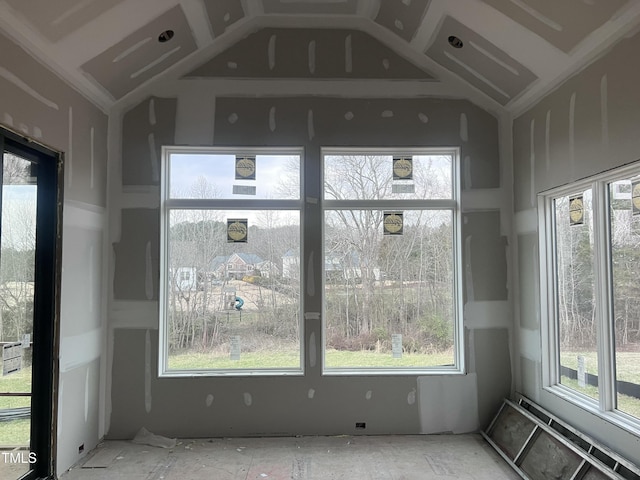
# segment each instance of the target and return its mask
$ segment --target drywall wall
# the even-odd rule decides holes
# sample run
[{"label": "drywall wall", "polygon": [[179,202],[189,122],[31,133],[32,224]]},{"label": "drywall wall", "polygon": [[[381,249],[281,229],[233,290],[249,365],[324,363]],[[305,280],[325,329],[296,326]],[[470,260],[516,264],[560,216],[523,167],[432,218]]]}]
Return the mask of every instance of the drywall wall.
[{"label": "drywall wall", "polygon": [[520,363],[517,389],[552,412],[635,462],[640,464],[640,438],[569,403],[543,389],[541,374],[542,369],[540,322],[545,320],[539,312],[539,272],[537,268],[537,229],[536,196],[539,192],[638,160],[640,156],[640,91],[637,87],[640,76],[640,72],[631,61],[640,46],[640,35],[636,34],[621,41],[604,56],[565,83],[515,120],[513,124],[515,229],[517,235],[519,290],[519,321],[515,336]]},{"label": "drywall wall", "polygon": [[62,255],[64,267],[62,275],[58,412],[57,467],[59,472],[64,471],[81,457],[78,448],[83,444],[85,453],[95,446],[104,434],[103,406],[105,369],[104,350],[106,304],[104,300],[105,280],[104,257],[106,209],[107,116],[35,60],[8,38],[0,35],[0,124],[65,153],[65,163]]},{"label": "drywall wall", "polygon": [[[366,434],[458,432],[471,431],[486,425],[499,406],[501,398],[511,392],[510,327],[506,236],[500,213],[511,208],[504,204],[501,177],[498,119],[466,100],[427,98],[365,98],[262,96],[260,82],[255,82],[255,94],[244,96],[216,94],[214,81],[186,79],[157,86],[163,97],[153,96],[121,112],[119,130],[112,132],[111,223],[113,297],[110,303],[110,418],[108,438],[131,438],[142,425],[156,433],[171,436],[280,435],[309,434],[356,434],[355,422],[367,422]],[[300,377],[240,378],[157,378],[158,332],[158,233],[159,179],[156,174],[158,142],[173,140],[178,144],[228,146],[302,146],[305,150],[304,162],[318,164],[321,146],[461,146],[462,180],[465,194],[482,193],[484,201],[463,203],[463,261],[474,296],[467,299],[465,345],[468,375],[435,377],[397,376],[323,376],[317,357],[322,350],[321,322],[312,318],[304,320],[305,375]],[[322,296],[307,291],[304,298],[306,311],[322,311]],[[303,240],[311,252],[321,251],[320,235],[306,228]],[[443,403],[433,404],[433,398],[456,398],[458,412],[442,416]],[[306,197],[319,198],[318,186],[308,181]],[[321,215],[317,203],[307,203],[305,215]],[[318,255],[314,255],[315,285],[321,284]]]}]

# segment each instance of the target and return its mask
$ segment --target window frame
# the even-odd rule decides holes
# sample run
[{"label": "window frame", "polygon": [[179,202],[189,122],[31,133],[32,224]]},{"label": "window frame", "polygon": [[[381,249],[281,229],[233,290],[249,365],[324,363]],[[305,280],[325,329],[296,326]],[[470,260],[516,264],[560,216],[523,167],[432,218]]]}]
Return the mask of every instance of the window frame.
[{"label": "window frame", "polygon": [[[462,221],[460,167],[460,147],[426,147],[422,148],[390,147],[364,147],[360,148],[348,147],[322,147],[320,152],[321,232],[322,251],[321,258],[325,256],[325,212],[337,210],[386,210],[390,211],[407,210],[448,210],[452,212],[453,280],[453,297],[454,330],[453,334],[454,346],[454,365],[447,367],[326,367],[326,339],[327,327],[324,301],[326,278],[323,261],[322,278],[323,304],[322,309],[322,374],[326,376],[405,375],[449,375],[466,374],[464,337],[462,255]],[[324,178],[325,172],[325,157],[335,155],[374,155],[395,156],[414,155],[435,156],[439,155],[452,157],[452,182],[450,199],[410,199],[404,200],[392,199],[338,200],[325,198]]]},{"label": "window frame", "polygon": [[[616,365],[615,350],[615,321],[613,301],[613,281],[609,184],[640,174],[640,163],[636,162],[574,182],[542,192],[537,195],[538,235],[540,275],[542,378],[543,389],[603,419],[636,435],[640,435],[640,419],[617,409]],[[586,190],[592,190],[594,290],[595,295],[596,334],[598,362],[598,382],[599,394],[597,400],[560,383],[560,359],[557,262],[555,245],[556,237],[554,199]]]},{"label": "window frame", "polygon": [[[305,153],[303,147],[225,147],[161,146],[160,207],[160,256],[159,303],[159,329],[158,374],[162,378],[183,377],[237,377],[260,376],[303,376],[305,366],[303,277],[300,272],[299,337],[299,368],[244,368],[224,369],[220,368],[172,370],[168,368],[169,347],[168,342],[168,307],[169,269],[168,226],[170,222],[170,211],[175,210],[217,209],[226,210],[257,210],[264,209],[298,211],[300,220],[299,235],[301,249],[303,249],[304,217],[304,191]],[[299,199],[242,199],[226,198],[204,199],[170,198],[170,157],[175,154],[210,155],[296,155],[300,158]]]}]

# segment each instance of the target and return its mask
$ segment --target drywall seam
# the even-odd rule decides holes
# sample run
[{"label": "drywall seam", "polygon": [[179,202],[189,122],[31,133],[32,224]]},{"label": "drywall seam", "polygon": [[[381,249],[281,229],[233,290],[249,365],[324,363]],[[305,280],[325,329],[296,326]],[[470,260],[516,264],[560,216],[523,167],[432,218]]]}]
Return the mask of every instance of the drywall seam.
[{"label": "drywall seam", "polygon": [[145,363],[144,370],[145,368],[144,376],[145,380],[144,387],[144,393],[145,411],[150,414],[152,406],[151,381],[152,376],[151,367],[151,345],[150,330],[146,330],[145,337]]},{"label": "drywall seam", "polygon": [[541,337],[540,330],[533,330],[522,327],[519,327],[517,334],[517,340],[519,343],[519,352],[521,356],[536,362],[540,361],[541,355]]},{"label": "drywall seam", "polygon": [[538,209],[532,208],[520,211],[515,213],[513,222],[514,226],[514,234],[519,235],[529,233],[533,233],[537,232],[538,223],[537,210]]},{"label": "drywall seam", "polygon": [[98,328],[81,334],[61,338],[60,343],[60,373],[64,373],[91,362],[101,357],[101,339],[102,329]]},{"label": "drywall seam", "polygon": [[533,207],[536,205],[535,200],[536,193],[535,180],[535,118],[530,120],[530,158],[529,156],[530,164],[530,206]]},{"label": "drywall seam", "polygon": [[600,85],[601,115],[602,143],[604,153],[607,153],[609,146],[609,125],[608,102],[608,78],[606,74],[602,76]]},{"label": "drywall seam", "polygon": [[450,433],[459,434],[478,431],[479,425],[477,378],[475,372],[462,376],[426,376],[417,378],[419,405],[420,433],[425,434]]},{"label": "drywall seam", "polygon": [[67,200],[64,203],[63,228],[75,227],[93,230],[104,230],[106,223],[106,209],[102,207],[75,201]]},{"label": "drywall seam", "polygon": [[160,196],[158,187],[154,188],[155,192],[149,193],[122,193],[120,199],[120,207],[123,209],[134,209],[138,208],[157,209],[160,207]]},{"label": "drywall seam", "polygon": [[159,305],[158,301],[133,301],[113,300],[111,304],[109,324],[112,328],[119,328],[142,329],[157,330],[159,322],[158,316],[159,314]]},{"label": "drywall seam", "polygon": [[504,194],[502,188],[488,188],[484,189],[478,189],[464,190],[461,194],[461,204],[463,213],[477,210],[496,210],[504,207]]},{"label": "drywall seam", "polygon": [[480,328],[510,328],[513,323],[511,312],[510,301],[468,301],[464,307],[464,327],[477,329]]},{"label": "drywall seam", "polygon": [[549,172],[551,167],[550,148],[550,143],[551,121],[551,110],[547,110],[545,124],[545,163],[546,171]]}]

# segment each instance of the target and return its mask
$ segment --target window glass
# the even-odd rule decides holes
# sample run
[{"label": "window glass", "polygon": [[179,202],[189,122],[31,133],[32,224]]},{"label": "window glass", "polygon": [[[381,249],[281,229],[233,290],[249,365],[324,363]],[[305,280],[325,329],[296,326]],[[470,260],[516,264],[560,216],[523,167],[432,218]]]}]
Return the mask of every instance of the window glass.
[{"label": "window glass", "polygon": [[640,263],[640,178],[635,177],[609,183],[609,208],[612,284],[615,344],[616,401],[618,410],[640,419],[640,283],[638,274]]},{"label": "window glass", "polygon": [[453,215],[451,211],[423,210],[407,210],[390,214],[402,217],[402,234],[385,234],[385,219],[390,213],[382,210],[330,210],[325,212],[324,254],[326,339],[325,366],[329,368],[413,367],[453,366],[455,362],[454,352],[455,324]]},{"label": "window glass", "polygon": [[175,153],[170,156],[169,167],[170,198],[181,199],[300,199],[300,155],[213,154]]},{"label": "window glass", "polygon": [[324,271],[325,368],[329,371],[414,369],[457,370],[461,369],[458,336],[460,331],[459,290],[459,249],[457,237],[458,206],[453,154],[440,154],[391,152],[367,153],[342,151],[323,155],[324,189],[324,223],[323,227]]},{"label": "window glass", "polygon": [[558,320],[557,327],[558,331],[560,374],[562,384],[594,398],[598,399],[598,386],[597,325],[594,280],[594,243],[592,193],[590,189],[557,198],[554,201],[555,229],[556,287],[556,307]]},{"label": "window glass", "polygon": [[451,155],[402,155],[358,154],[324,155],[324,199],[348,200],[413,199],[453,199],[453,164]]},{"label": "window glass", "polygon": [[301,277],[298,266],[288,261],[292,252],[301,252],[301,150],[287,149],[270,152],[268,148],[258,152],[172,147],[164,150],[162,204],[161,371],[168,374],[242,374],[301,373]]}]

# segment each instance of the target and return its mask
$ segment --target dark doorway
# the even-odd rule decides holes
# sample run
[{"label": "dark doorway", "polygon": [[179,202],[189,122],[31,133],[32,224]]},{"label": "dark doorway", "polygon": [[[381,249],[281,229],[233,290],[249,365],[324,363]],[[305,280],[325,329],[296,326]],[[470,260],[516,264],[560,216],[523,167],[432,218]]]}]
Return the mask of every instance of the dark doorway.
[{"label": "dark doorway", "polygon": [[0,477],[7,480],[47,478],[55,473],[55,438],[56,430],[55,413],[58,372],[57,353],[58,344],[61,228],[61,184],[62,162],[59,154],[7,130],[0,129],[0,184],[3,192],[0,198],[0,341],[2,348],[2,371],[0,375]]}]

